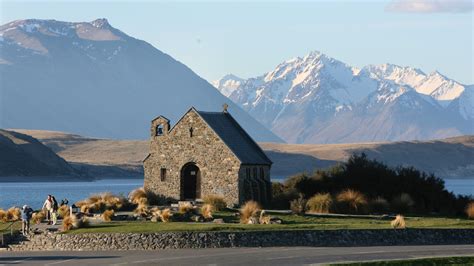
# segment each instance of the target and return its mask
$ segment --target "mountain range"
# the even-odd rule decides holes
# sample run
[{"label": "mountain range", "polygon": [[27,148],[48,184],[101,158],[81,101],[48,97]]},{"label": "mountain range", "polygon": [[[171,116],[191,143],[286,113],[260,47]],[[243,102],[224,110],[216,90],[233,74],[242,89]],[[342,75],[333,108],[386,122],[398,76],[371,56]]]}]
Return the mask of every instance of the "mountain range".
[{"label": "mountain range", "polygon": [[144,139],[149,137],[150,121],[158,115],[164,115],[174,123],[192,106],[204,111],[221,111],[224,103],[229,103],[229,111],[256,141],[283,141],[243,110],[216,90],[212,85],[194,73],[191,69],[144,41],[136,39],[113,27],[104,19],[78,23],[49,20],[28,19],[14,21],[0,26],[0,128],[15,128],[55,130],[71,132],[89,136],[118,139]]},{"label": "mountain range", "polygon": [[446,77],[438,72],[427,74],[416,68],[398,66],[393,64],[371,65],[361,68],[353,67],[315,50],[304,57],[298,57],[285,61],[269,72],[253,78],[243,79],[230,74],[212,83],[215,87],[268,128],[289,143],[347,143],[381,141],[424,140],[474,134],[474,85],[464,85]]}]

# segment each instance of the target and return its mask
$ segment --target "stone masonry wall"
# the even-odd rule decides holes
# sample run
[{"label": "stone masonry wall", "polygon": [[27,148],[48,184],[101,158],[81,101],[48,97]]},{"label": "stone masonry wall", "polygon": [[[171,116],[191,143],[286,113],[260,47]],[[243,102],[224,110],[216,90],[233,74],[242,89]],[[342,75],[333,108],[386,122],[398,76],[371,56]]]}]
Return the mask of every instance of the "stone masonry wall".
[{"label": "stone masonry wall", "polygon": [[[200,186],[201,196],[209,194],[216,194],[223,195],[229,205],[239,204],[239,198],[238,179],[240,166],[240,162],[236,156],[231,152],[225,144],[218,136],[193,109],[186,114],[182,118],[171,131],[167,131],[165,126],[163,136],[155,136],[154,130],[158,124],[162,123],[166,125],[167,121],[163,117],[152,122],[152,134],[150,146],[150,154],[144,162],[145,179],[144,186],[146,190],[179,200],[182,197],[180,185],[181,175],[181,169],[186,163],[193,162],[200,170]],[[160,168],[166,168],[166,180],[160,181]],[[192,128],[192,138],[190,134],[190,128]]]},{"label": "stone masonry wall", "polygon": [[401,230],[385,229],[383,230],[310,230],[238,232],[171,232],[149,233],[115,233],[107,234],[103,233],[85,234],[54,234],[36,235],[29,241],[25,241],[18,244],[10,245],[9,249],[15,251],[26,250],[145,250],[187,248],[213,248],[236,247],[263,247],[286,246],[371,246],[394,245],[425,245],[474,244],[474,229],[411,229]]}]

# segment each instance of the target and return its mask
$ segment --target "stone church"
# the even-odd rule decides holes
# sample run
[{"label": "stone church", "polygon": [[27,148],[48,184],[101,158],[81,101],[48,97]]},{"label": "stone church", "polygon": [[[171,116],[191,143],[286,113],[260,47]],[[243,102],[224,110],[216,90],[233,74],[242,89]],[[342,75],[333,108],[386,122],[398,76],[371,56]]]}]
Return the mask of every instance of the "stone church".
[{"label": "stone church", "polygon": [[254,200],[264,204],[271,199],[270,167],[272,163],[265,153],[228,112],[225,104],[223,112],[205,112],[190,108],[171,129],[169,119],[162,116],[155,118],[151,123],[150,153],[144,161],[145,180],[144,185],[145,190],[178,200],[194,200],[198,201],[206,195],[222,195],[229,205],[239,205],[249,200]]}]

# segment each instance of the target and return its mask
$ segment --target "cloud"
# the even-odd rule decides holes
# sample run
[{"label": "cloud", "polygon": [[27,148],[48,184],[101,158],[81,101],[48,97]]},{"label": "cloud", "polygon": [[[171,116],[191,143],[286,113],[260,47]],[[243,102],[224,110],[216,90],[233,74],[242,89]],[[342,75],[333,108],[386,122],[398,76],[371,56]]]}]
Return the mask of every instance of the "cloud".
[{"label": "cloud", "polygon": [[461,13],[472,12],[474,7],[474,0],[392,0],[385,8],[386,11],[395,12],[424,13]]}]

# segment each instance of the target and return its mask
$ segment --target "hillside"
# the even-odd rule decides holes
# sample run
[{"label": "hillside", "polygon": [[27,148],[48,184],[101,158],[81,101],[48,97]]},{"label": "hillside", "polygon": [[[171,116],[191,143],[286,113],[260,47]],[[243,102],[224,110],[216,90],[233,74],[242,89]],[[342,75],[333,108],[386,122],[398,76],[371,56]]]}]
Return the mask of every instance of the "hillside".
[{"label": "hillside", "polygon": [[283,141],[271,132],[182,63],[144,41],[136,39],[110,25],[106,19],[98,19],[91,22],[67,22],[52,20],[28,19],[14,21],[0,26],[0,84],[2,91],[0,110],[0,128],[23,128],[65,131],[102,138],[117,139],[146,139],[149,135],[150,121],[161,114],[175,123],[191,106],[203,111],[221,111],[223,103],[228,103],[230,112],[255,140],[276,142]]},{"label": "hillside", "polygon": [[289,143],[349,143],[440,139],[449,137],[474,134],[474,86],[463,85],[437,72],[426,74],[418,69],[390,64],[370,65],[360,69],[349,65],[316,51],[302,57],[297,57],[283,62],[265,74],[247,79],[242,79],[233,75],[226,75],[221,79],[213,82],[214,86],[272,131]]},{"label": "hillside", "polygon": [[[425,171],[432,172],[442,177],[474,177],[474,136],[465,136],[432,141],[388,142],[348,144],[293,144],[259,143],[273,162],[272,171],[272,177],[278,177],[285,176],[304,171],[311,171],[317,168],[322,168],[334,165],[345,160],[353,153],[365,152],[369,157],[378,159],[392,166],[403,165],[410,165]],[[90,138],[59,132],[36,130],[16,130],[16,131],[34,136],[73,165],[83,167],[98,176],[139,176],[143,175],[142,161],[148,153],[148,141],[124,141]]]},{"label": "hillside", "polygon": [[47,179],[54,180],[60,180],[67,179],[67,181],[81,179],[90,179],[81,175],[81,173],[69,165],[65,160],[58,156],[47,147],[36,139],[30,136],[16,132],[9,131],[0,129],[0,181],[16,181],[25,180],[25,177],[32,177],[27,180],[43,180]]}]

